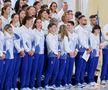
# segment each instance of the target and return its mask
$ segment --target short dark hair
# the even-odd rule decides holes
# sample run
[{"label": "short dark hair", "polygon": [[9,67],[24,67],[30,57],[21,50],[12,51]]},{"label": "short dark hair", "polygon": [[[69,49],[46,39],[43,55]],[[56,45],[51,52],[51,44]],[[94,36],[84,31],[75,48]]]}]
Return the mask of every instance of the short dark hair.
[{"label": "short dark hair", "polygon": [[81,19],[86,16],[84,15],[80,15],[78,18],[79,21]]},{"label": "short dark hair", "polygon": [[26,4],[22,6],[23,11],[24,9],[25,8],[30,7],[28,6],[30,5]]},{"label": "short dark hair", "polygon": [[75,18],[78,18],[81,14],[82,16],[82,12],[78,11],[75,13]]},{"label": "short dark hair", "polygon": [[33,6],[37,5],[37,4],[41,2],[37,1],[35,2],[34,2]]},{"label": "short dark hair", "polygon": [[11,19],[14,18],[15,15],[19,15],[17,13],[13,13],[11,16]]},{"label": "short dark hair", "polygon": [[88,18],[91,19],[96,18],[97,17],[96,13],[95,15],[92,15]]},{"label": "short dark hair", "polygon": [[23,25],[25,25],[27,21],[33,19],[33,17],[31,16],[25,16],[22,22]]},{"label": "short dark hair", "polygon": [[67,22],[74,26],[75,25],[73,21],[69,21]]},{"label": "short dark hair", "polygon": [[4,0],[4,3],[9,2],[11,2],[11,0]]},{"label": "short dark hair", "polygon": [[4,27],[4,31],[10,28],[11,28],[13,27],[9,24],[6,24]]},{"label": "short dark hair", "polygon": [[74,12],[72,10],[68,10],[67,13],[73,12],[72,13]]},{"label": "short dark hair", "polygon": [[41,9],[45,9],[49,7],[48,6],[47,4],[43,4],[41,7]]},{"label": "short dark hair", "polygon": [[92,29],[92,33],[94,33],[96,29],[100,29],[99,30],[102,28],[98,25],[95,25]]},{"label": "short dark hair", "polygon": [[49,30],[52,26],[56,25],[54,26],[58,26],[54,23],[50,23],[48,26],[48,28]]}]

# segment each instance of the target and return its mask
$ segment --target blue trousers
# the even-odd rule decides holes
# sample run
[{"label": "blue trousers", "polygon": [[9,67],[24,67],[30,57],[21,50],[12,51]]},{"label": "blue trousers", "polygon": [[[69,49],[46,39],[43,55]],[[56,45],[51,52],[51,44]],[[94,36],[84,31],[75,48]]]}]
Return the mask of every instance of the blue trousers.
[{"label": "blue trousers", "polygon": [[28,54],[27,52],[22,60],[21,69],[21,75],[20,79],[21,83],[21,88],[25,88],[29,87],[30,80],[30,76],[32,67],[33,57],[28,55]]},{"label": "blue trousers", "polygon": [[38,87],[41,87],[41,78],[44,64],[44,54],[35,54],[34,57],[32,66],[31,77],[30,84],[30,88],[33,88],[35,85],[35,79],[36,77]]},{"label": "blue trousers", "polygon": [[12,81],[14,73],[13,71],[15,66],[15,60],[13,59],[9,59],[9,63],[7,63],[8,65],[8,67],[5,80],[5,84],[4,87],[5,85],[4,90],[10,90],[12,87]]},{"label": "blue trousers", "polygon": [[9,60],[7,59],[4,60],[3,71],[1,81],[0,86],[0,90],[4,90],[5,81],[8,69],[9,65]]},{"label": "blue trousers", "polygon": [[68,68],[67,73],[68,71],[67,76],[67,84],[72,84],[72,77],[74,64],[75,58],[68,57]]},{"label": "blue trousers", "polygon": [[75,77],[76,75],[76,84],[80,83],[84,83],[84,77],[86,66],[86,62],[82,57],[82,55],[85,53],[83,52],[79,52],[77,56],[77,58],[75,62],[76,64]]},{"label": "blue trousers", "polygon": [[87,70],[88,74],[88,79],[89,83],[92,82],[94,82],[94,78],[96,69],[98,64],[98,57],[92,57],[94,58],[90,58],[88,62],[88,72]]},{"label": "blue trousers", "polygon": [[103,61],[101,73],[101,78],[100,76],[102,82],[103,79],[104,80],[108,80],[107,75],[108,77],[108,49],[104,49],[103,52]]},{"label": "blue trousers", "polygon": [[63,79],[63,75],[65,74],[66,62],[68,60],[64,59],[60,59],[59,70],[59,72],[57,78],[57,86],[58,88],[61,84],[61,80]]},{"label": "blue trousers", "polygon": [[44,85],[44,86],[48,85],[49,80],[51,79],[51,85],[54,85],[56,80],[59,68],[59,59],[58,61],[57,57],[48,57],[48,65],[45,76]]},{"label": "blue trousers", "polygon": [[65,71],[65,73],[63,77],[63,85],[68,84],[72,84],[72,79],[73,69],[75,58],[70,58],[72,57],[68,56],[67,59]]},{"label": "blue trousers", "polygon": [[107,71],[106,78],[104,79],[108,80],[108,68],[107,66]]},{"label": "blue trousers", "polygon": [[2,82],[3,83],[2,79],[3,79],[4,67],[5,60],[4,62],[4,60],[0,60],[0,90],[2,90],[1,87],[2,84],[3,86]]},{"label": "blue trousers", "polygon": [[14,76],[13,77],[12,88],[17,88],[17,81],[20,69],[21,62],[21,58],[19,54],[20,53],[15,53],[14,55],[15,59],[14,57],[15,63]]}]

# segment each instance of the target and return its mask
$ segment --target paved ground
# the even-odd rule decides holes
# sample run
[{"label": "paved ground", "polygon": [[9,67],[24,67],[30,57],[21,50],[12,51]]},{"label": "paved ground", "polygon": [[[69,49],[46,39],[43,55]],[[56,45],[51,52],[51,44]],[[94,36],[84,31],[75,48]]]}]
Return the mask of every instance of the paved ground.
[{"label": "paved ground", "polygon": [[104,85],[106,86],[102,86],[92,87],[81,88],[77,88],[69,89],[67,90],[108,90],[108,85]]}]

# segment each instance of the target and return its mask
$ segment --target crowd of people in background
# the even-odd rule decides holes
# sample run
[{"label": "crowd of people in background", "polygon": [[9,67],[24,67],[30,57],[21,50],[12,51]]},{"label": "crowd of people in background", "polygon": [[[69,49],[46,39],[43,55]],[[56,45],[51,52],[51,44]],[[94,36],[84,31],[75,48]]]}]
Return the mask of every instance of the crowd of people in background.
[{"label": "crowd of people in background", "polygon": [[[70,89],[79,88],[83,88],[87,86],[90,87],[94,87],[97,85],[94,78],[98,63],[101,49],[103,56],[102,63],[102,67],[100,79],[101,80],[100,85],[104,85],[108,84],[108,25],[105,25],[102,29],[97,22],[97,15],[91,15],[88,20],[84,14],[80,11],[73,12],[73,11],[68,9],[68,2],[62,2],[62,7],[60,11],[56,11],[58,6],[56,2],[53,2],[49,5],[43,4],[39,1],[35,1],[32,6],[27,5],[27,0],[17,0],[13,9],[11,0],[5,0],[1,10],[0,21],[0,90],[50,90],[52,89],[57,90],[66,89],[66,90]],[[73,85],[73,79],[72,79],[74,68],[75,64],[75,85]],[[84,78],[86,73],[87,77],[87,83]],[[21,84],[18,88],[18,81]]]}]

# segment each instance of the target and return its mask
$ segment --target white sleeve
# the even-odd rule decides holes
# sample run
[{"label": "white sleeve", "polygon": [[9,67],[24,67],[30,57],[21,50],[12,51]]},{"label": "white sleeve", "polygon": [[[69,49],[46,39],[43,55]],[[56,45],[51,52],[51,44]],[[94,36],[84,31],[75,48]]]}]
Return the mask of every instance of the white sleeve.
[{"label": "white sleeve", "polygon": [[20,39],[16,40],[14,40],[14,44],[16,49],[17,49],[18,53],[22,50],[20,46],[21,42],[20,44]]},{"label": "white sleeve", "polygon": [[76,46],[75,50],[78,52],[79,51],[78,48],[79,46],[78,35],[75,37],[77,38],[76,42]]},{"label": "white sleeve", "polygon": [[3,45],[1,39],[0,41],[0,56],[4,55],[3,54],[3,50],[2,52]]},{"label": "white sleeve", "polygon": [[108,35],[105,34],[108,33],[108,28],[106,27],[104,27],[102,31],[101,29],[104,40],[108,41]]},{"label": "white sleeve", "polygon": [[61,22],[62,15],[64,14],[64,13],[63,9],[62,9],[58,12],[58,16]]},{"label": "white sleeve", "polygon": [[91,34],[90,36],[90,45],[92,49],[96,49],[97,47],[95,41],[95,40]]},{"label": "white sleeve", "polygon": [[108,45],[108,35],[105,34],[108,33],[108,27],[106,26],[100,31],[102,31],[103,43],[100,44],[105,46]]},{"label": "white sleeve", "polygon": [[27,43],[25,39],[23,39],[23,43],[25,51],[28,52],[31,50],[28,48]]},{"label": "white sleeve", "polygon": [[68,37],[65,36],[64,39],[64,48],[67,53],[70,53],[71,52],[71,48],[70,50],[69,44]]}]

